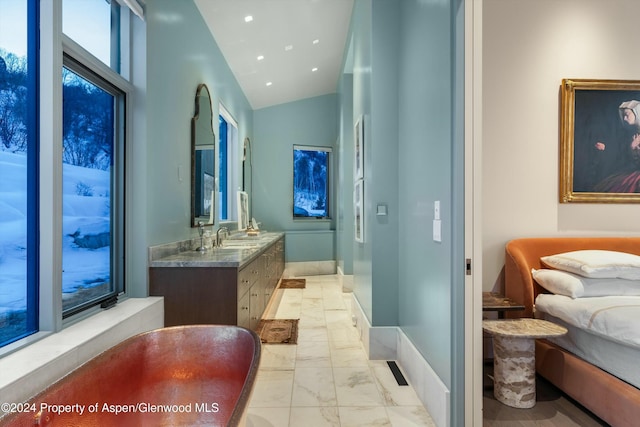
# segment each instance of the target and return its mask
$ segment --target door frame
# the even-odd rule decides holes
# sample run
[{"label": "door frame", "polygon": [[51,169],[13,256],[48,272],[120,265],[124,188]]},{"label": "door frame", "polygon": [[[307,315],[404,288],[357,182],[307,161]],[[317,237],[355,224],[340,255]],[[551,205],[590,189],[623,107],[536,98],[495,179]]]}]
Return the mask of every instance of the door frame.
[{"label": "door frame", "polygon": [[482,157],[482,16],[483,0],[465,0],[464,39],[465,85],[464,94],[465,122],[464,142],[465,150],[465,220],[465,257],[471,260],[470,275],[465,276],[465,356],[465,426],[482,426],[482,373],[483,369],[482,358],[483,353],[482,330],[482,237],[481,229]]}]

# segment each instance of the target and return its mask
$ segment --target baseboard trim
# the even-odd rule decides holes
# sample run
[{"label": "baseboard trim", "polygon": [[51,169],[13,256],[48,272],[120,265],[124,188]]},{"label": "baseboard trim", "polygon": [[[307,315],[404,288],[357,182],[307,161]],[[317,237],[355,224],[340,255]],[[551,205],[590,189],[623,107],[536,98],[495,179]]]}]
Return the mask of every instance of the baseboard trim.
[{"label": "baseboard trim", "polygon": [[318,275],[327,275],[336,274],[336,260],[328,260],[326,261],[315,261],[293,262],[287,262],[285,265],[285,270],[283,277],[309,276]]},{"label": "baseboard trim", "polygon": [[405,374],[409,383],[414,389],[435,423],[439,427],[450,427],[450,392],[446,386],[406,335],[400,327],[372,327],[357,299],[356,295],[352,293],[352,313],[354,326],[357,328],[369,360],[396,360]]}]

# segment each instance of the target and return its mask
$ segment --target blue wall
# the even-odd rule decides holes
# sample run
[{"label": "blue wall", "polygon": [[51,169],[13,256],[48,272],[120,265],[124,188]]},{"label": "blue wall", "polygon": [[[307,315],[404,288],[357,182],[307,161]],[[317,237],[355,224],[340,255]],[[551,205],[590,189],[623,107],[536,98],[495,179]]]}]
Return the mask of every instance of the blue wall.
[{"label": "blue wall", "polygon": [[[365,136],[365,220],[366,242],[353,245],[354,293],[373,326],[399,325],[451,392],[452,426],[463,421],[464,395],[459,378],[463,378],[464,301],[462,297],[464,264],[463,179],[463,156],[461,132],[453,132],[464,125],[462,117],[456,121],[453,110],[460,111],[463,99],[462,80],[457,80],[456,55],[455,42],[461,33],[462,24],[453,25],[460,2],[427,2],[420,0],[356,0],[351,26],[353,64],[346,67],[345,72],[353,71],[352,94],[341,92],[341,97],[353,95],[353,116],[367,114],[369,131]],[[441,201],[442,242],[434,242],[432,234],[435,201]],[[377,203],[388,204],[387,217],[377,217],[375,213]],[[349,84],[344,84],[340,90],[349,91]],[[454,105],[454,94],[460,106]]]},{"label": "blue wall", "polygon": [[[338,184],[336,193],[338,202],[336,224],[336,262],[344,275],[353,275],[353,251],[355,226],[354,221],[353,196],[354,152],[353,146],[354,142],[353,97],[353,79],[352,66],[341,76],[339,83],[340,127],[340,137],[338,141]],[[350,64],[351,59],[347,60]]]},{"label": "blue wall", "polygon": [[[265,108],[254,111],[252,150],[253,160],[252,214],[265,230],[296,231],[296,236],[291,238],[287,237],[286,253],[287,261],[314,261],[335,260],[334,229],[335,231],[336,203],[330,206],[332,220],[302,219],[293,220],[293,145],[304,145],[328,147],[333,148],[331,180],[332,184],[332,196],[331,200],[335,200],[336,171],[338,152],[336,145],[338,134],[338,103],[336,94],[331,94]],[[317,231],[331,232],[323,235],[322,242],[316,245]],[[330,242],[325,241],[328,237]]]},{"label": "blue wall", "polygon": [[206,83],[212,96],[216,145],[218,141],[217,118],[221,101],[238,123],[239,142],[247,136],[252,137],[253,112],[193,1],[155,0],[146,4],[147,40],[147,160],[148,164],[147,203],[147,218],[142,224],[147,226],[148,246],[195,237],[198,233],[190,227],[190,196],[191,192],[190,173],[190,120],[194,113],[194,98],[198,83]]}]

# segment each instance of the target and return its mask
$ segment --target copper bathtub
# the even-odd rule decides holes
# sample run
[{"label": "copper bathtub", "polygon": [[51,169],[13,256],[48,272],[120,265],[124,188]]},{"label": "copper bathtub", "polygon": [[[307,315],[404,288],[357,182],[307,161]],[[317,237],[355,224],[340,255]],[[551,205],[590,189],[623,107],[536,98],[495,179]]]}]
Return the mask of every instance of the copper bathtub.
[{"label": "copper bathtub", "polygon": [[13,402],[10,414],[0,418],[0,426],[237,426],[242,424],[260,360],[260,340],[255,333],[241,327],[220,325],[195,325],[158,329],[132,337],[90,360],[25,403]]}]

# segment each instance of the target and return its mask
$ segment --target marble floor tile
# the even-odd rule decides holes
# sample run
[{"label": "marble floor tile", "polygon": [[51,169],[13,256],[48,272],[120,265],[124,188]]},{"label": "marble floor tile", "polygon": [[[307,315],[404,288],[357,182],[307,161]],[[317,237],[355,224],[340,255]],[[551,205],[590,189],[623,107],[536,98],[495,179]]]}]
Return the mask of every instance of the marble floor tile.
[{"label": "marble floor tile", "polygon": [[324,316],[324,309],[323,302],[322,298],[303,298],[301,305],[301,310],[307,315],[320,315]]},{"label": "marble floor tile", "polygon": [[332,367],[332,362],[328,341],[319,341],[317,342],[311,341],[305,342],[298,342],[295,363],[295,368],[312,367]]},{"label": "marble floor tile", "polygon": [[297,350],[297,346],[293,345],[267,344],[263,344],[261,348],[261,352],[260,369],[265,370],[293,370],[295,366]]},{"label": "marble floor tile", "polygon": [[289,426],[320,427],[331,427],[340,426],[340,421],[337,407],[323,406],[325,407],[295,407],[291,408],[291,414]]},{"label": "marble floor tile", "polygon": [[333,369],[336,393],[339,406],[383,406],[383,402],[370,369],[367,367],[357,368],[334,368]]},{"label": "marble floor tile", "polygon": [[282,289],[276,304],[270,312],[276,318],[299,318],[298,345],[263,345],[260,367],[247,414],[247,427],[325,427],[374,427],[378,426],[401,427],[434,427],[433,422],[411,386],[399,386],[385,361],[369,361],[357,329],[352,322],[351,295],[343,293],[340,276],[300,276],[307,279],[305,289]]},{"label": "marble floor tile", "polygon": [[336,392],[334,384],[332,368],[296,368],[293,387],[293,396],[291,404],[292,407],[309,406],[334,406],[337,404],[336,397]]},{"label": "marble floor tile", "polygon": [[423,406],[394,406],[386,408],[389,419],[393,427],[436,427],[436,425],[426,410]]},{"label": "marble floor tile", "polygon": [[336,326],[332,325],[328,330],[329,340],[338,342],[340,341],[344,342],[345,341],[360,342],[360,337],[359,337],[357,329],[352,326],[348,326],[340,325]]},{"label": "marble floor tile", "polygon": [[360,342],[352,341],[338,341],[334,340],[330,342],[331,360],[334,367],[369,367],[369,361],[365,352]]},{"label": "marble floor tile", "polygon": [[308,286],[307,288],[303,289],[303,301],[308,300],[316,300],[321,302],[322,300],[322,288],[320,287],[315,287],[311,286],[311,287]]},{"label": "marble floor tile", "polygon": [[346,310],[343,299],[339,296],[333,297],[329,296],[331,297],[325,297],[324,300],[324,309],[327,310]]},{"label": "marble floor tile", "polygon": [[273,407],[291,407],[294,376],[294,370],[259,370],[255,382],[250,404],[250,407],[260,407],[264,408]]},{"label": "marble floor tile", "polygon": [[289,425],[290,413],[290,407],[280,408],[263,408],[251,407],[247,410],[246,421],[246,427],[281,427]]},{"label": "marble floor tile", "polygon": [[298,333],[298,344],[306,342],[328,342],[329,338],[327,329],[323,324],[323,326],[299,328]]},{"label": "marble floor tile", "polygon": [[311,311],[304,311],[304,310],[300,312],[305,314],[301,317],[300,315],[299,328],[309,328],[326,327],[326,323],[325,319],[324,312],[315,310]]},{"label": "marble floor tile", "polygon": [[353,326],[350,312],[346,310],[339,310],[329,309],[325,311],[325,315],[326,321],[328,326],[333,326],[335,325],[352,327]]},{"label": "marble floor tile", "polygon": [[390,427],[392,426],[384,407],[380,406],[381,407],[339,407],[340,423],[340,427]]}]

